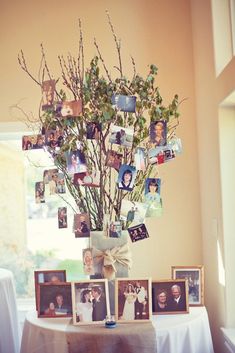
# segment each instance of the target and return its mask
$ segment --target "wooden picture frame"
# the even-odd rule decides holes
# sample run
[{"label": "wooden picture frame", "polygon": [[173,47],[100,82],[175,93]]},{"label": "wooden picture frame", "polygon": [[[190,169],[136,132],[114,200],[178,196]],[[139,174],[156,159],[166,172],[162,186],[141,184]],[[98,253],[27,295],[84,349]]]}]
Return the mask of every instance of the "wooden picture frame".
[{"label": "wooden picture frame", "polygon": [[82,280],[71,283],[72,293],[73,322],[74,325],[82,325],[95,324],[104,322],[107,316],[110,317],[110,307],[109,298],[108,279],[93,279],[91,280]]},{"label": "wooden picture frame", "polygon": [[119,278],[115,280],[115,312],[116,320],[122,322],[139,322],[148,321],[151,319],[152,311],[151,278]]},{"label": "wooden picture frame", "polygon": [[66,270],[38,270],[34,271],[35,293],[36,309],[37,311],[38,309],[38,287],[39,283],[53,283],[62,282],[62,283],[66,282]]},{"label": "wooden picture frame", "polygon": [[156,280],[152,281],[152,308],[153,314],[184,314],[189,312],[188,297],[188,284],[186,279],[176,279],[172,280],[167,279],[165,280]]},{"label": "wooden picture frame", "polygon": [[72,317],[72,306],[71,285],[70,281],[66,283],[59,282],[55,283],[42,283],[38,284],[37,290],[38,296],[38,317],[51,318]]},{"label": "wooden picture frame", "polygon": [[172,266],[172,279],[179,279],[184,278],[188,279],[188,290],[189,306],[203,306],[204,304],[204,266],[202,265],[199,265],[195,266]]}]

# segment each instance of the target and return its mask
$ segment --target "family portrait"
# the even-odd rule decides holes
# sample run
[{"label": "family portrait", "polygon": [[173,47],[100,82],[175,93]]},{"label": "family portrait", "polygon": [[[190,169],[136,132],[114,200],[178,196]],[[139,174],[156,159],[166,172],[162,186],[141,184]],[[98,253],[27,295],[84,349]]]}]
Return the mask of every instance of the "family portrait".
[{"label": "family portrait", "polygon": [[84,324],[99,323],[104,321],[107,315],[110,315],[109,299],[108,288],[108,284],[106,279],[102,279],[94,280],[75,282],[72,283],[72,292],[73,314],[73,324]]},{"label": "family portrait", "polygon": [[53,283],[39,283],[37,288],[39,301],[38,306],[38,317],[72,317],[72,304],[71,287],[71,283],[61,283],[55,282]]},{"label": "family portrait", "polygon": [[188,292],[187,281],[184,279],[179,280],[178,278],[173,280],[152,281],[152,309],[154,314],[187,313],[188,311]]},{"label": "family portrait", "polygon": [[90,237],[90,224],[89,215],[88,213],[85,213],[81,214],[75,214],[74,217],[73,232],[74,230],[75,236],[76,238],[83,237]]},{"label": "family portrait", "polygon": [[116,306],[116,316],[119,321],[128,321],[149,320],[151,315],[151,300],[150,279],[117,279],[115,284],[116,288],[116,294],[115,298]]},{"label": "family portrait", "polygon": [[161,120],[153,122],[152,122],[149,129],[150,131],[150,142],[152,147],[162,146],[166,146],[167,142],[167,126],[166,121],[162,121]]},{"label": "family portrait", "polygon": [[204,267],[201,265],[197,266],[172,266],[172,279],[187,279],[188,283],[188,296],[189,306],[203,306],[204,304]]},{"label": "family portrait", "polygon": [[134,130],[130,128],[125,128],[120,126],[112,125],[111,124],[110,130],[111,134],[109,140],[110,143],[120,145],[125,147],[130,148],[132,147],[134,132]]},{"label": "family portrait", "polygon": [[112,106],[113,104],[116,108],[118,110],[126,112],[135,112],[136,102],[136,98],[135,96],[117,95],[113,95],[112,98]]},{"label": "family portrait", "polygon": [[38,310],[38,285],[41,283],[51,283],[66,282],[66,271],[64,270],[35,270],[34,273],[35,292],[36,304],[36,310]]},{"label": "family portrait", "polygon": [[127,191],[132,191],[134,187],[134,184],[136,176],[136,169],[135,167],[124,164],[120,167],[117,183],[118,187],[118,188]]},{"label": "family portrait", "polygon": [[128,232],[132,242],[134,242],[148,238],[149,238],[149,235],[146,227],[145,224],[141,224],[131,227],[128,228]]}]

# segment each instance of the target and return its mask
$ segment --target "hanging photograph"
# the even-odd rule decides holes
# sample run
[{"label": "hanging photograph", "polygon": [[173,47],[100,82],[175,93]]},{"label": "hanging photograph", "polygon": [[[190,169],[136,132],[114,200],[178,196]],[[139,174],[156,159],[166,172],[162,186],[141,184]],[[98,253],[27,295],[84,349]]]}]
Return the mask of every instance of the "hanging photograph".
[{"label": "hanging photograph", "polygon": [[93,122],[88,122],[86,125],[86,135],[87,139],[93,139],[98,140],[100,136],[101,130],[101,123]]},{"label": "hanging photograph", "polygon": [[136,171],[135,167],[127,165],[125,165],[125,164],[121,166],[119,171],[118,178],[117,182],[118,188],[123,190],[130,191],[134,188],[134,184],[136,176]]},{"label": "hanging photograph", "polygon": [[145,198],[144,196],[145,203],[148,207],[147,214],[146,212],[146,217],[157,217],[162,215],[162,200],[160,195],[161,187],[161,179],[159,178],[148,178],[146,179],[145,188]]},{"label": "hanging photograph", "polygon": [[110,315],[109,295],[108,288],[108,283],[106,279],[86,280],[76,282],[72,282],[72,293],[73,315],[73,325],[88,324],[95,324],[104,322],[106,317]]},{"label": "hanging photograph", "polygon": [[149,127],[150,135],[150,142],[152,146],[153,147],[162,146],[166,146],[167,144],[167,126],[166,121],[155,121],[150,124],[150,129]]},{"label": "hanging photograph", "polygon": [[87,249],[83,249],[83,270],[84,274],[89,275],[94,275],[93,259],[92,252],[92,248],[85,248]]},{"label": "hanging photograph", "polygon": [[135,161],[135,166],[137,170],[141,170],[145,171],[145,170],[147,166],[147,161],[146,150],[144,148],[138,147],[137,146],[134,157]]},{"label": "hanging photograph", "polygon": [[56,191],[58,194],[62,194],[66,193],[65,183],[64,174],[62,173],[58,173],[58,175],[56,185]]},{"label": "hanging photograph", "polygon": [[119,171],[120,167],[122,163],[122,159],[123,155],[122,154],[117,152],[113,150],[108,150],[107,153],[105,164],[106,166],[111,167],[118,171]]},{"label": "hanging photograph", "polygon": [[42,110],[45,110],[53,108],[54,101],[55,87],[55,80],[49,80],[42,82]]},{"label": "hanging photograph", "polygon": [[38,306],[38,317],[46,317],[50,318],[61,317],[72,317],[72,304],[71,287],[71,283],[67,282],[68,283],[60,283],[39,283],[37,288],[38,298],[39,299]]},{"label": "hanging photograph", "polygon": [[136,98],[135,96],[119,95],[113,95],[112,98],[112,105],[118,110],[126,112],[135,112],[136,102]]},{"label": "hanging photograph", "polygon": [[143,279],[138,279],[126,278],[120,279],[121,278],[115,280],[115,305],[116,317],[118,321],[129,322],[134,322],[132,321],[141,322],[150,320],[152,312],[151,289],[151,280],[147,278]]},{"label": "hanging photograph", "polygon": [[75,100],[73,101],[65,101],[58,103],[57,102],[56,111],[56,116],[59,117],[65,118],[68,117],[78,117],[82,112],[82,101],[80,100]]},{"label": "hanging photograph", "polygon": [[145,224],[141,224],[131,227],[128,228],[128,232],[132,242],[134,242],[146,239],[147,238],[149,238],[149,235],[146,227]]},{"label": "hanging photograph", "polygon": [[59,150],[63,139],[63,135],[60,135],[58,131],[50,129],[45,131],[45,142],[46,146],[47,146],[51,149],[55,150]]},{"label": "hanging photograph", "polygon": [[112,221],[111,223],[110,221],[109,230],[109,237],[112,238],[119,238],[121,237],[122,229],[122,225],[121,221]]},{"label": "hanging photograph", "polygon": [[111,134],[109,140],[110,143],[119,145],[130,148],[132,147],[134,132],[135,131],[131,128],[126,128],[119,126],[111,125],[110,130]]},{"label": "hanging photograph", "polygon": [[35,201],[38,205],[40,203],[45,203],[45,189],[43,181],[39,181],[41,182],[36,182],[35,185]]},{"label": "hanging photograph", "polygon": [[45,145],[45,136],[40,134],[38,135],[26,135],[22,137],[22,150],[43,149]]},{"label": "hanging photograph", "polygon": [[85,172],[87,171],[86,160],[84,152],[82,148],[74,151],[69,151],[65,152],[67,167],[68,172],[72,174],[77,173]]},{"label": "hanging photograph", "polygon": [[152,308],[153,314],[176,314],[187,313],[189,312],[188,303],[188,285],[186,279],[176,279],[174,280],[166,280],[152,281]]},{"label": "hanging photograph", "polygon": [[76,238],[86,237],[90,237],[90,226],[89,215],[86,213],[82,213],[84,214],[75,214],[74,217],[74,222],[73,229]]},{"label": "hanging photograph", "polygon": [[180,138],[175,138],[177,137],[170,139],[167,144],[168,147],[176,153],[174,154],[181,154],[182,152],[182,142]]},{"label": "hanging photograph", "polygon": [[122,202],[120,214],[120,219],[126,222],[127,222],[128,225],[133,224],[139,224],[144,223],[145,217],[146,217],[146,213],[148,209],[148,205],[145,203],[138,202],[134,202],[129,200],[123,199]]},{"label": "hanging photograph", "polygon": [[157,164],[159,165],[164,163],[165,161],[165,156],[162,148],[156,147],[158,148],[152,148],[149,150],[148,151],[148,159],[150,164],[155,165],[153,164]]},{"label": "hanging photograph", "polygon": [[66,228],[68,227],[67,220],[67,207],[59,207],[58,210],[58,227],[61,228]]},{"label": "hanging photograph", "polygon": [[38,310],[38,301],[39,301],[37,296],[38,294],[38,285],[41,283],[51,283],[66,282],[66,271],[64,270],[38,270],[34,271],[35,293],[36,305],[36,310]]},{"label": "hanging photograph", "polygon": [[188,294],[189,306],[203,306],[204,304],[204,267],[200,265],[201,266],[172,266],[172,278],[175,279],[187,279],[188,281]]}]

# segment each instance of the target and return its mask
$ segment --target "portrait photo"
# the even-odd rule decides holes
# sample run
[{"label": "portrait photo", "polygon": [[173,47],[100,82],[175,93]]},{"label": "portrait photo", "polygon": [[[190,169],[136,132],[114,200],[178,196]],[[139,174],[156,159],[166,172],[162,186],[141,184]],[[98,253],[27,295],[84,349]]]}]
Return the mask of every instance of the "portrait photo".
[{"label": "portrait photo", "polygon": [[172,266],[172,279],[187,279],[188,281],[188,296],[189,306],[203,306],[204,304],[204,267],[201,265],[197,266]]},{"label": "portrait photo", "polygon": [[111,136],[110,134],[109,142],[112,144],[115,144],[120,145],[125,147],[130,148],[132,147],[134,132],[135,131],[131,128],[125,128],[120,126],[112,125],[110,127]]},{"label": "portrait photo", "polygon": [[173,280],[166,280],[152,281],[152,308],[153,314],[174,314],[187,313],[189,312],[188,297],[188,289],[187,280],[183,279],[177,279]]},{"label": "portrait photo", "polygon": [[159,178],[147,178],[145,181],[145,202],[152,202],[161,203],[161,199],[160,195],[161,189],[161,179]]},{"label": "portrait photo", "polygon": [[83,256],[83,270],[84,274],[89,275],[94,275],[93,258],[93,249],[91,248],[87,248],[82,250]]},{"label": "portrait photo", "polygon": [[113,95],[111,101],[112,101],[112,105],[118,110],[126,112],[135,112],[136,104],[136,98],[135,96],[119,95]]},{"label": "portrait photo", "polygon": [[62,194],[66,193],[65,182],[65,178],[63,173],[58,173],[56,183],[56,193],[61,194]]},{"label": "portrait photo", "polygon": [[45,203],[45,187],[43,181],[39,181],[41,182],[36,182],[35,185],[35,201],[37,204],[41,203]]},{"label": "portrait photo", "polygon": [[81,148],[73,151],[69,151],[65,152],[66,161],[67,167],[68,172],[72,174],[77,173],[86,172],[87,170],[85,154],[83,150],[83,149],[82,145]]},{"label": "portrait photo", "polygon": [[55,87],[56,83],[55,80],[48,80],[43,82],[42,83],[42,110],[45,110],[53,108],[55,91]]},{"label": "portrait photo", "polygon": [[67,207],[59,207],[58,210],[58,228],[66,228],[68,227],[67,218]]},{"label": "portrait photo", "polygon": [[115,280],[115,302],[116,320],[125,322],[142,321],[150,320],[152,312],[151,291],[151,280],[148,278],[135,279],[129,278],[119,278]]},{"label": "portrait photo", "polygon": [[152,146],[153,147],[162,146],[166,146],[167,144],[167,125],[166,121],[160,120],[153,122],[150,125],[149,131],[150,133],[150,142]]},{"label": "portrait photo", "polygon": [[120,167],[122,163],[122,159],[123,155],[122,154],[117,152],[113,150],[108,150],[107,153],[105,164],[106,166],[111,167],[118,171],[119,171]]},{"label": "portrait photo", "polygon": [[75,185],[79,185],[91,187],[99,187],[100,185],[100,171],[98,170],[94,170],[94,168],[91,172],[87,171],[88,172],[79,173],[75,173],[73,177],[73,182]]},{"label": "portrait photo", "polygon": [[66,282],[66,271],[64,270],[35,270],[34,273],[35,292],[36,306],[36,310],[38,310],[38,285],[41,283],[55,283],[62,282],[60,283]]},{"label": "portrait photo", "polygon": [[72,317],[72,304],[71,287],[71,283],[67,282],[68,283],[61,283],[55,282],[57,283],[39,283],[37,288],[39,301],[38,306],[38,317],[52,317],[50,318],[57,317]]},{"label": "portrait photo", "polygon": [[124,199],[123,199],[121,207],[120,215],[120,219],[126,222],[127,225],[133,224],[134,225],[140,224],[144,223],[144,222],[148,208],[148,206],[146,203],[136,202]]},{"label": "portrait photo", "polygon": [[108,288],[108,284],[107,279],[95,279],[91,280],[84,280],[77,282],[72,282],[72,293],[73,315],[73,325],[86,324],[93,324],[100,323],[105,321],[106,317],[110,315],[109,295]]},{"label": "portrait photo", "polygon": [[149,234],[145,225],[146,224],[141,224],[134,226],[130,227],[127,229],[132,242],[137,242],[135,241],[143,240],[147,238],[149,238]]},{"label": "portrait photo", "polygon": [[117,181],[118,188],[127,191],[132,191],[134,187],[134,184],[137,173],[135,167],[124,164],[120,166],[120,168]]},{"label": "portrait photo", "polygon": [[90,237],[90,225],[89,214],[87,213],[83,213],[79,214],[75,214],[74,217],[73,232],[75,233],[75,237],[77,238],[86,237]]},{"label": "portrait photo", "polygon": [[122,222],[120,221],[112,221],[111,223],[110,221],[109,228],[109,237],[112,238],[120,238],[122,233]]},{"label": "portrait photo", "polygon": [[88,122],[86,125],[86,135],[87,139],[93,139],[98,140],[100,136],[101,130],[101,123],[93,122]]},{"label": "portrait photo", "polygon": [[135,159],[135,166],[137,170],[145,170],[147,166],[147,156],[145,148],[137,147],[135,153],[134,157]]}]

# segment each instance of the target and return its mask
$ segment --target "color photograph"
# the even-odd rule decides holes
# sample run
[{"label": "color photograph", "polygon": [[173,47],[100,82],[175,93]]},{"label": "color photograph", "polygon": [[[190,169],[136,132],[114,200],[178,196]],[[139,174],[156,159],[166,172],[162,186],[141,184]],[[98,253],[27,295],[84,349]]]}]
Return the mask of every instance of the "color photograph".
[{"label": "color photograph", "polygon": [[125,128],[120,126],[112,125],[111,124],[110,130],[111,134],[109,140],[110,143],[120,145],[124,147],[130,148],[132,147],[134,132],[135,131],[131,128]]}]

